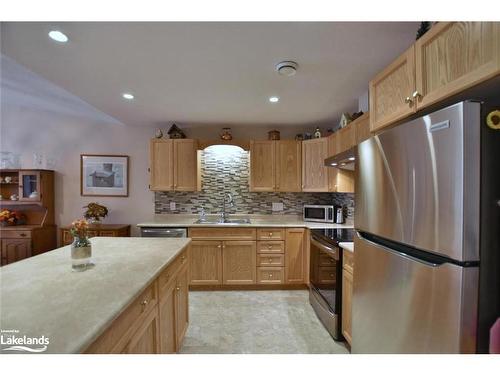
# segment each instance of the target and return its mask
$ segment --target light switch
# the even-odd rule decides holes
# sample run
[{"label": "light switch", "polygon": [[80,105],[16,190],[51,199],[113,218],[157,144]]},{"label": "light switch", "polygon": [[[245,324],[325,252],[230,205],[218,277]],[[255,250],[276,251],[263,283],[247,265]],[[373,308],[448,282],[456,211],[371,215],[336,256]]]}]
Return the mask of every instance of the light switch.
[{"label": "light switch", "polygon": [[174,202],[170,202],[170,211],[175,211],[176,209],[176,203]]},{"label": "light switch", "polygon": [[272,211],[275,212],[283,211],[284,205],[283,207],[283,203],[279,202],[273,202],[272,205]]}]

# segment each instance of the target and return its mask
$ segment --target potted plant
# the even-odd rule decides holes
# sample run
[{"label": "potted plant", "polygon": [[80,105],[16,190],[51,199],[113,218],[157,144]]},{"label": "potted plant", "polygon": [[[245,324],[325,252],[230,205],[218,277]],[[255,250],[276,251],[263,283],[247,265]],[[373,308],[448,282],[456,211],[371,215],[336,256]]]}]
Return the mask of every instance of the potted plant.
[{"label": "potted plant", "polygon": [[84,219],[79,220],[72,221],[71,229],[70,231],[74,238],[73,242],[71,245],[71,249],[72,269],[75,271],[84,271],[91,266],[91,256],[92,254],[91,243],[88,237],[88,229],[89,223]]},{"label": "potted plant", "polygon": [[102,219],[108,215],[108,208],[95,202],[92,202],[82,208],[86,208],[84,215],[85,218],[91,222],[89,223],[98,224],[99,224],[101,220]]}]

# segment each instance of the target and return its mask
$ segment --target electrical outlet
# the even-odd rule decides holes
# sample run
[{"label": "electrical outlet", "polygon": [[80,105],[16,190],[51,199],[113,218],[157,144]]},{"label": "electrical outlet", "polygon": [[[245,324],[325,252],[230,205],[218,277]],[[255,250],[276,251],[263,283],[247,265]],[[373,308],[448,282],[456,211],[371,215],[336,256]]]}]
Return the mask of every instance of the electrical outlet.
[{"label": "electrical outlet", "polygon": [[273,202],[272,205],[272,211],[274,212],[278,212],[283,211],[284,206],[283,203],[279,202]]},{"label": "electrical outlet", "polygon": [[170,202],[170,211],[175,211],[176,209],[176,203],[174,202]]}]

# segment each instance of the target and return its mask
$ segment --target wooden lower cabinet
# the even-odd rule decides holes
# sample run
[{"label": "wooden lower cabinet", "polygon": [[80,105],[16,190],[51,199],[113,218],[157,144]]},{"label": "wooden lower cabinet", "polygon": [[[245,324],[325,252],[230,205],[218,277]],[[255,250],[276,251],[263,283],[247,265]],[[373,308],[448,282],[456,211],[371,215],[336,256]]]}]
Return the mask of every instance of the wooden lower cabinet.
[{"label": "wooden lower cabinet", "polygon": [[257,284],[284,284],[284,276],[283,267],[257,267]]},{"label": "wooden lower cabinet", "polygon": [[86,349],[84,353],[99,354],[141,354],[174,353],[180,349],[188,327],[189,319],[188,277],[189,269],[189,249],[184,249],[161,273],[112,323],[110,327]]},{"label": "wooden lower cabinet", "polygon": [[[130,237],[130,225],[123,224],[91,224],[89,226],[88,235],[90,238],[95,237]],[[73,241],[73,237],[70,231],[71,227],[60,227],[60,236],[61,246],[65,246],[71,244]]]},{"label": "wooden lower cabinet", "polygon": [[121,353],[126,354],[156,354],[160,352],[159,339],[159,322],[157,309],[152,309],[150,313],[127,343]]},{"label": "wooden lower cabinet", "polygon": [[178,351],[181,348],[183,340],[185,336],[189,323],[189,314],[188,291],[189,285],[188,268],[186,265],[179,273],[176,284],[175,306],[176,312],[175,318],[176,334],[176,347]]},{"label": "wooden lower cabinet", "polygon": [[223,275],[223,284],[228,285],[256,284],[256,241],[224,241],[222,247],[222,261]]},{"label": "wooden lower cabinet", "polygon": [[175,353],[177,345],[175,331],[176,333],[176,322],[175,318],[176,314],[176,306],[175,301],[176,297],[176,281],[174,280],[167,284],[160,296],[159,308],[160,334],[160,353],[166,354]]},{"label": "wooden lower cabinet", "polygon": [[292,228],[290,229],[286,229],[285,252],[285,282],[289,284],[299,284],[305,282],[305,241],[305,228]]},{"label": "wooden lower cabinet", "polygon": [[190,285],[222,285],[222,241],[195,241],[197,240],[191,242],[190,255]]},{"label": "wooden lower cabinet", "polygon": [[345,250],[344,250],[343,254],[344,262],[342,280],[342,333],[346,340],[351,346],[352,343],[352,305],[353,283],[353,254]]},{"label": "wooden lower cabinet", "polygon": [[1,239],[1,265],[5,265],[27,258],[31,256],[31,239]]}]

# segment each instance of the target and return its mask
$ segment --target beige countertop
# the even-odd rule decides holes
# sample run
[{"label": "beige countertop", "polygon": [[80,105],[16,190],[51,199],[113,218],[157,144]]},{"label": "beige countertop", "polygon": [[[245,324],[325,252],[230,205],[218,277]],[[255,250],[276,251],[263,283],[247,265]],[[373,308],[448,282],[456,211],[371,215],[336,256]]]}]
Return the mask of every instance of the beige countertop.
[{"label": "beige countertop", "polygon": [[354,252],[354,243],[352,242],[340,242],[339,245],[342,248],[351,252]]},{"label": "beige countertop", "polygon": [[[199,219],[199,215],[187,214],[157,214],[151,220],[137,224],[138,227],[194,227],[198,226],[203,227],[303,227],[311,229],[336,228],[353,228],[353,223],[340,224],[309,222],[303,221],[302,216],[292,215],[230,215],[231,218],[236,218],[247,217],[251,219],[251,224],[209,224],[205,223],[199,224],[194,223]],[[207,215],[207,217],[214,217],[218,215]]]},{"label": "beige countertop", "polygon": [[95,340],[112,322],[160,273],[191,240],[187,238],[116,238],[99,237],[91,239],[94,268],[83,272],[73,272],[71,268],[70,245],[5,266],[0,269],[0,329],[5,330],[17,330],[15,337],[39,337],[43,335],[50,340],[46,353],[79,353]]}]

